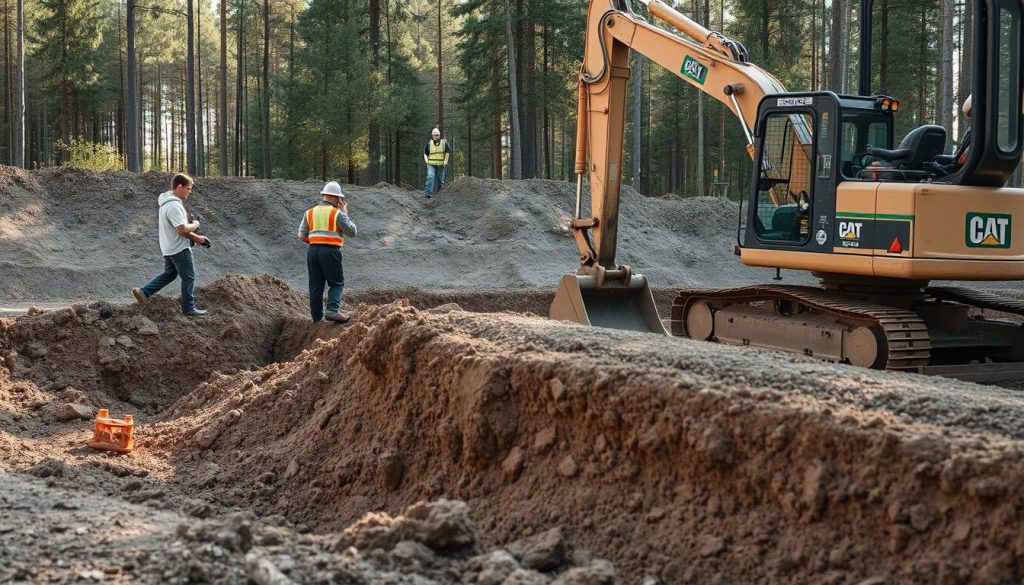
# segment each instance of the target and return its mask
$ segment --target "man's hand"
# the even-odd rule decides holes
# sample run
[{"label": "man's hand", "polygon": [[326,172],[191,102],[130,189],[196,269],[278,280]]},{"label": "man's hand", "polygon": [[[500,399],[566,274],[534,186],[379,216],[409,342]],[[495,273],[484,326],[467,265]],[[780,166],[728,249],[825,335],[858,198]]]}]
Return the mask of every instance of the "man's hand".
[{"label": "man's hand", "polygon": [[341,199],[339,203],[338,208],[341,212],[346,213],[347,213],[347,209],[348,205],[346,200],[345,199]]}]

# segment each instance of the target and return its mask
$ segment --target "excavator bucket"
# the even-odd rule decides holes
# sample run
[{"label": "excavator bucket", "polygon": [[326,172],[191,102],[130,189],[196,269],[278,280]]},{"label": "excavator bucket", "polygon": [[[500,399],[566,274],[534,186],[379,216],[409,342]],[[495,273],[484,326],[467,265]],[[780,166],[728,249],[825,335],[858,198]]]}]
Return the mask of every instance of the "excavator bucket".
[{"label": "excavator bucket", "polygon": [[569,274],[562,277],[549,313],[550,319],[574,322],[579,324],[625,330],[648,332],[667,335],[658,313],[647,279],[641,275],[632,276],[628,285],[606,283],[599,287],[595,277]]}]

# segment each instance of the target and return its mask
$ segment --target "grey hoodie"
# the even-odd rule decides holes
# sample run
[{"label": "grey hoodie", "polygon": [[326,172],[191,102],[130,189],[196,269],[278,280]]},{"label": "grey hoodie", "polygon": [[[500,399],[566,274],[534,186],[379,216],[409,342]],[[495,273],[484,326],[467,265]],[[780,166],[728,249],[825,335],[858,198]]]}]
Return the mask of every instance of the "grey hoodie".
[{"label": "grey hoodie", "polygon": [[159,232],[159,238],[162,256],[171,256],[190,248],[190,240],[178,234],[176,228],[188,223],[187,213],[181,199],[174,195],[170,190],[158,196],[159,210],[158,214]]}]

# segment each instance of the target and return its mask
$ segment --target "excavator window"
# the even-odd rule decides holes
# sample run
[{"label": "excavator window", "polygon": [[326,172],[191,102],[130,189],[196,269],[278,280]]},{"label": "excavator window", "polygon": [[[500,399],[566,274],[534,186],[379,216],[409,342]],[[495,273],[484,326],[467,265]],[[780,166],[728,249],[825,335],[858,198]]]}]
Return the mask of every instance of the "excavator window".
[{"label": "excavator window", "polygon": [[812,166],[814,115],[809,112],[775,112],[768,115],[763,122],[762,154],[756,202],[755,229],[758,237],[763,240],[797,243],[806,240],[809,234],[809,222],[812,185]]},{"label": "excavator window", "polygon": [[1021,17],[1019,4],[1015,2],[1003,2],[999,7],[997,69],[998,79],[996,91],[997,133],[997,146],[1005,153],[1012,153],[1017,149],[1019,138],[1018,133],[1019,127],[1018,120],[1021,110],[1021,88],[1019,84],[1019,70],[1021,27]]},{"label": "excavator window", "polygon": [[886,114],[869,110],[846,109],[843,114],[842,139],[840,157],[840,168],[844,179],[857,179],[861,170],[870,163],[872,159],[867,153],[868,147],[891,148],[891,125]]}]

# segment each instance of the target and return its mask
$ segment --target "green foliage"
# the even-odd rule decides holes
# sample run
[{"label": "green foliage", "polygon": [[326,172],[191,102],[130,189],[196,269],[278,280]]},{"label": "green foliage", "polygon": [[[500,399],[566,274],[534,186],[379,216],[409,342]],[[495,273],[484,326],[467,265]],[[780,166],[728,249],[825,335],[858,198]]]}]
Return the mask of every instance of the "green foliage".
[{"label": "green foliage", "polygon": [[85,140],[72,138],[67,142],[58,139],[55,146],[68,154],[67,161],[61,165],[70,168],[98,171],[106,171],[125,170],[124,162],[122,158],[114,147],[107,145],[95,143]]}]

